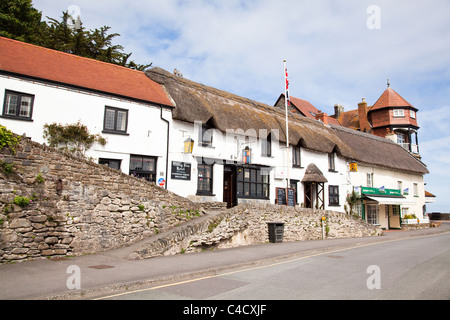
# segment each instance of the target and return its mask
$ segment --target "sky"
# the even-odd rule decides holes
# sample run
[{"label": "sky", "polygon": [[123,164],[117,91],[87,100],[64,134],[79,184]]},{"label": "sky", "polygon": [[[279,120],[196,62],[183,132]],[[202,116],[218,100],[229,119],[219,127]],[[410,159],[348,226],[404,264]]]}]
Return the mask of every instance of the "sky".
[{"label": "sky", "polygon": [[132,52],[131,60],[141,64],[151,63],[168,71],[179,70],[185,78],[267,104],[273,105],[284,90],[284,71],[283,60],[286,60],[290,83],[290,95],[310,102],[318,109],[330,115],[334,114],[334,104],[342,104],[346,110],[356,109],[359,102],[365,98],[369,106],[374,104],[387,87],[387,78],[391,87],[419,111],[417,117],[420,127],[418,134],[420,153],[431,174],[425,175],[426,190],[436,195],[436,203],[427,205],[427,212],[450,212],[450,92],[450,0],[444,0],[243,0],[61,0],[34,0],[33,5],[45,17],[60,18],[63,11],[79,13],[84,26],[90,30],[106,25],[111,27],[110,33],[120,33],[115,43],[123,45],[127,53]]}]

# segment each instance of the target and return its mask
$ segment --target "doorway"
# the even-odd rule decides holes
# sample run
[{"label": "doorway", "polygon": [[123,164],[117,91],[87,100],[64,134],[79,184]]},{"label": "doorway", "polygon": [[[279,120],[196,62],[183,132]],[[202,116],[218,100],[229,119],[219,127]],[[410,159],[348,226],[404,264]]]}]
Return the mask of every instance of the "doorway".
[{"label": "doorway", "polygon": [[323,183],[315,182],[303,182],[304,186],[304,207],[308,208],[319,209],[324,209],[324,185]]},{"label": "doorway", "polygon": [[223,198],[223,202],[227,202],[227,208],[229,208],[233,207],[237,205],[236,178],[237,173],[236,170],[236,166],[225,165],[224,168]]}]

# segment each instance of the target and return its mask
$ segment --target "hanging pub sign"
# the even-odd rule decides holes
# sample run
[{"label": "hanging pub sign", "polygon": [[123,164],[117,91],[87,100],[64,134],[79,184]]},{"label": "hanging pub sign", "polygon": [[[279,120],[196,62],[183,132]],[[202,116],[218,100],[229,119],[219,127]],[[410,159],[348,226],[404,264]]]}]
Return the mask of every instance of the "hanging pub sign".
[{"label": "hanging pub sign", "polygon": [[244,164],[249,164],[251,161],[251,149],[248,147],[246,147],[243,151],[243,156],[242,160]]},{"label": "hanging pub sign", "polygon": [[349,163],[350,172],[356,172],[358,171],[358,167],[356,162],[354,161]]}]

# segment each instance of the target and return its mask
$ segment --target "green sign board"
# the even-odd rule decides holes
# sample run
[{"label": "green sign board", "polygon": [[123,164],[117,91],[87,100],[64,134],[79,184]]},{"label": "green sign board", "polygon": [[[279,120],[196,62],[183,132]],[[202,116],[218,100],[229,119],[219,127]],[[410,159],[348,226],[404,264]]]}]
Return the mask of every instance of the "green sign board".
[{"label": "green sign board", "polygon": [[367,187],[361,187],[361,194],[370,195],[374,195],[393,196],[402,196],[401,190],[397,189],[386,189],[383,187],[379,188]]}]

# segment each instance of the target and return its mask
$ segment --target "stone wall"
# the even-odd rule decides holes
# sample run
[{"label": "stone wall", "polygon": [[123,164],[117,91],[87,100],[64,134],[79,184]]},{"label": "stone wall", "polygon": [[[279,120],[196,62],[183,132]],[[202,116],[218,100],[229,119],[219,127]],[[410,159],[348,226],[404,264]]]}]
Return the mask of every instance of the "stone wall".
[{"label": "stone wall", "polygon": [[99,252],[128,245],[197,217],[204,214],[200,206],[152,184],[98,164],[66,154],[22,138],[19,146],[15,148],[15,152],[7,149],[0,150],[0,263],[40,257],[58,257]]},{"label": "stone wall", "polygon": [[291,207],[268,204],[249,204],[240,205],[213,216],[209,219],[176,231],[171,234],[152,243],[147,244],[130,255],[129,259],[143,259],[161,255],[166,255],[189,252],[196,252],[213,248],[225,248],[269,242],[268,227],[268,222],[284,222],[284,241],[298,241],[322,239],[322,217],[326,217],[325,224],[325,238],[342,238],[376,236],[382,235],[383,231],[380,227],[369,224],[358,218],[337,212],[320,210],[315,210],[298,207]]}]

